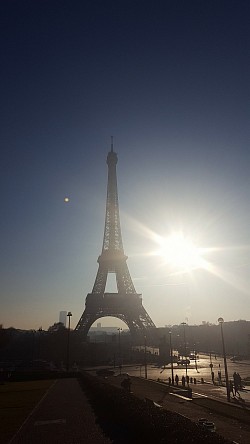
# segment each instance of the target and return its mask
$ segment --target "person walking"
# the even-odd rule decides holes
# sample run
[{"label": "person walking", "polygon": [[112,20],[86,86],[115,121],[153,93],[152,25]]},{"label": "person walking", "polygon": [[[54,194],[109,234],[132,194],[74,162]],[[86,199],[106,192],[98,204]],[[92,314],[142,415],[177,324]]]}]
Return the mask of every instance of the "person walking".
[{"label": "person walking", "polygon": [[218,377],[219,385],[221,385],[222,381],[221,376],[221,372],[219,369],[218,373]]},{"label": "person walking", "polygon": [[214,384],[214,380],[215,374],[214,376],[214,371],[211,372],[212,383]]},{"label": "person walking", "polygon": [[239,392],[239,378],[237,373],[235,371],[233,374],[233,382],[235,395],[236,397],[236,394],[240,395]]}]

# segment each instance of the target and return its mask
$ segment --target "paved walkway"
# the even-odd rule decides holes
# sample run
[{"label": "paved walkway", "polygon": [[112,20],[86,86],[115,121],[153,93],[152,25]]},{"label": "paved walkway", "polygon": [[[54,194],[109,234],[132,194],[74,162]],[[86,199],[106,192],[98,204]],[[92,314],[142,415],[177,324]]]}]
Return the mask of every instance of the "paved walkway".
[{"label": "paved walkway", "polygon": [[[142,399],[149,398],[157,403],[162,405],[163,408],[180,414],[196,422],[201,418],[206,418],[214,422],[218,433],[230,440],[239,444],[250,444],[250,412],[249,410],[242,412],[249,415],[249,425],[238,420],[236,418],[224,416],[223,405],[227,406],[226,397],[226,392],[224,395],[225,402],[219,402],[221,409],[217,412],[200,404],[197,399],[192,400],[185,400],[181,397],[171,395],[168,391],[168,386],[163,384],[159,384],[154,381],[142,379],[144,378],[131,377],[132,381],[131,389],[134,395]],[[107,383],[110,383],[119,387],[124,376],[115,376],[104,379]],[[242,410],[241,408],[230,404],[229,408],[231,408],[235,411],[239,409]],[[211,386],[204,384],[208,390],[213,390],[213,386]]]},{"label": "paved walkway", "polygon": [[76,378],[62,379],[56,381],[27,419],[17,434],[12,439],[9,444],[58,444],[56,443],[65,444],[111,444],[111,441],[103,435],[102,431],[95,421],[95,416],[87,399]]}]

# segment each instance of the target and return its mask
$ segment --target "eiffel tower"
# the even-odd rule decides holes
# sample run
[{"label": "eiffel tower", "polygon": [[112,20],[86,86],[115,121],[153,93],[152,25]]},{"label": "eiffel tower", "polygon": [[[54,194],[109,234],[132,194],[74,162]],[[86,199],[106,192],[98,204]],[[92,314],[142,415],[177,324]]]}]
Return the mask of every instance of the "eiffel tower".
[{"label": "eiffel tower", "polygon": [[[90,327],[98,318],[110,316],[118,318],[125,322],[129,328],[132,338],[135,339],[143,335],[148,334],[156,329],[155,325],[146,311],[142,304],[142,294],[137,294],[126,262],[128,257],[124,253],[121,233],[118,198],[117,185],[116,167],[118,160],[117,154],[113,151],[113,138],[111,138],[111,149],[107,156],[108,176],[106,211],[104,234],[102,252],[98,259],[99,266],[92,292],[87,295],[85,303],[85,309],[76,327],[76,329],[86,337]],[[115,273],[116,277],[117,293],[105,293],[107,278],[109,273]]]}]

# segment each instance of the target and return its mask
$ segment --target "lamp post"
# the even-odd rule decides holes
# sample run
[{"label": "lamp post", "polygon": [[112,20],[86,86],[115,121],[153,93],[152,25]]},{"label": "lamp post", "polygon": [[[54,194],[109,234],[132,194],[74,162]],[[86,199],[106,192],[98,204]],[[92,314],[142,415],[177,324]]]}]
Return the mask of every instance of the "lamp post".
[{"label": "lamp post", "polygon": [[223,326],[224,320],[221,316],[219,319],[218,317],[218,322],[220,325],[221,329],[221,333],[223,352],[224,363],[225,373],[226,384],[227,396],[227,401],[230,402],[230,393],[229,382],[228,373],[226,355],[224,337],[223,330]]},{"label": "lamp post", "polygon": [[119,334],[118,338],[119,354],[119,370],[121,376],[121,374],[122,365],[121,362],[122,362],[121,359],[121,339],[120,335],[121,335],[122,328],[118,328],[117,331],[118,329],[118,334]]},{"label": "lamp post", "polygon": [[195,364],[195,368],[197,372],[198,374],[199,372],[197,362],[197,347],[196,349],[197,344],[194,344],[194,354]]},{"label": "lamp post", "polygon": [[31,365],[33,368],[34,364],[34,355],[35,353],[34,354],[35,349],[34,351],[35,347],[35,335],[36,331],[35,330],[31,330],[32,334],[32,342],[31,357]]},{"label": "lamp post", "polygon": [[145,379],[147,379],[147,339],[145,334],[144,339],[144,356],[145,362],[144,360],[145,370]]},{"label": "lamp post", "polygon": [[70,313],[69,311],[67,315],[68,319],[68,330],[67,347],[67,371],[69,371],[69,357],[70,341],[70,319],[72,315],[71,311]]},{"label": "lamp post", "polygon": [[183,331],[184,339],[185,355],[185,368],[186,378],[187,376],[187,351],[186,336],[185,325],[186,327],[186,322],[182,322],[181,325],[183,325]]},{"label": "lamp post", "polygon": [[172,385],[174,385],[174,378],[173,363],[173,356],[172,341],[172,333],[173,332],[169,331],[169,335],[170,349],[171,366],[171,371],[172,381]]},{"label": "lamp post", "polygon": [[38,360],[40,360],[40,353],[41,345],[41,341],[42,327],[39,327],[38,332]]},{"label": "lamp post", "polygon": [[212,353],[210,350],[210,361],[209,368],[210,366],[211,375],[212,381],[213,379],[213,374],[214,376],[213,369],[212,357]]}]

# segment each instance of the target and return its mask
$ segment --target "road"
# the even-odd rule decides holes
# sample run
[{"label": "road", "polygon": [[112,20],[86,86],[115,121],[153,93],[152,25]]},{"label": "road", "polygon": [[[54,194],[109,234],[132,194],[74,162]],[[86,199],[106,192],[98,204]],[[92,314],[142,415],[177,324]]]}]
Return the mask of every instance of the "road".
[{"label": "road", "polygon": [[[209,355],[200,354],[196,366],[194,361],[191,361],[187,368],[187,373],[189,377],[195,378],[199,381],[203,378],[207,382],[212,382],[210,363],[212,364],[215,377],[215,382],[218,382],[218,371],[221,371],[223,380],[225,379],[224,364],[223,358],[216,356],[216,360],[213,355],[211,360]],[[233,372],[239,373],[242,379],[249,378],[249,384],[250,382],[250,361],[240,361],[232,362],[229,358],[227,361],[229,379],[233,379]],[[171,366],[161,367],[155,365],[149,364],[147,366],[147,375],[149,379],[167,381],[170,376],[171,378]],[[145,376],[145,365],[139,365],[135,366],[129,366],[128,374],[129,373],[134,376]],[[186,375],[186,369],[185,365],[178,365],[175,363],[173,364],[174,370],[174,375],[178,374],[179,378]],[[123,372],[127,367],[128,366],[123,366]]]},{"label": "road", "polygon": [[[195,377],[197,381],[196,385],[192,384],[193,393],[197,392],[198,394],[220,399],[225,400],[227,395],[225,386],[219,386],[218,381],[218,371],[221,371],[222,375],[222,381],[225,382],[224,362],[222,357],[218,356],[214,357],[214,355],[210,356],[205,354],[200,354],[195,366],[195,361],[191,361],[190,365],[187,368],[187,373],[190,379]],[[233,372],[239,373],[242,379],[249,378],[249,385],[250,383],[250,360],[246,361],[239,361],[233,362],[229,359],[227,360],[229,379],[233,379]],[[157,380],[165,382],[168,382],[169,377],[171,377],[171,364],[163,368],[153,364],[147,364],[147,379]],[[128,373],[132,376],[145,377],[145,365],[124,365],[121,370],[122,373]],[[185,376],[186,372],[185,365],[178,366],[175,362],[174,364],[174,376],[178,374],[180,382],[183,375]],[[245,402],[250,404],[250,386],[245,386],[245,390],[240,391],[240,396]],[[212,384],[211,371],[210,363],[212,363],[215,376],[215,385]],[[120,372],[119,368],[115,368],[116,374]],[[202,377],[205,383],[204,384],[200,384]]]}]

